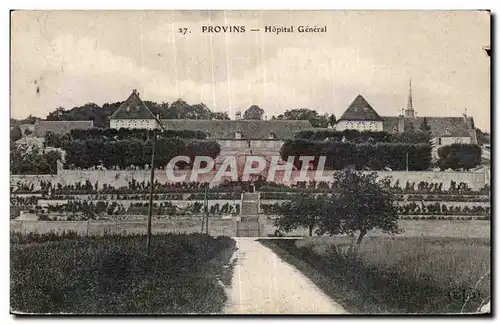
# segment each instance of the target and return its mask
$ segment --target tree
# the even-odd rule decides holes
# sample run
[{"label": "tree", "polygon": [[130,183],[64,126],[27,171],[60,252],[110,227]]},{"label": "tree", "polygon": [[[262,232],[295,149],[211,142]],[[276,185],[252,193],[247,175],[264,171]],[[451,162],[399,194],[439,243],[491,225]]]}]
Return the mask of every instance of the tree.
[{"label": "tree", "polygon": [[477,141],[478,145],[489,144],[490,144],[491,140],[491,136],[489,133],[481,131],[479,128],[476,128],[476,133]]},{"label": "tree", "polygon": [[427,118],[425,117],[424,117],[422,122],[419,127],[420,133],[424,135],[422,136],[425,136],[427,142],[429,142],[431,138],[431,128],[428,124]]},{"label": "tree", "polygon": [[48,114],[47,118],[45,119],[48,121],[58,121],[67,120],[63,118],[66,114],[64,107],[58,107],[56,110]]},{"label": "tree", "polygon": [[230,120],[230,118],[227,112],[212,112],[211,115],[211,119],[218,120]]},{"label": "tree", "polygon": [[272,212],[277,214],[280,216],[274,220],[275,225],[278,229],[289,232],[298,228],[307,228],[309,231],[309,236],[312,236],[314,228],[318,226],[320,219],[324,218],[328,208],[328,199],[323,195],[318,195],[301,193],[295,196],[293,200],[284,203],[273,207]]},{"label": "tree", "polygon": [[10,138],[11,142],[14,142],[22,138],[22,132],[19,126],[15,125],[11,130],[10,134]]},{"label": "tree", "polygon": [[[317,127],[326,128],[330,124],[330,120],[331,116],[329,118],[328,114],[319,115],[317,111],[304,108],[296,109],[288,110],[284,113],[272,118],[272,119],[277,120],[308,120],[313,127]],[[334,119],[336,118],[332,115]]]},{"label": "tree", "polygon": [[265,111],[256,105],[252,105],[244,112],[243,119],[248,120],[262,120],[262,117]]},{"label": "tree", "polygon": [[[355,249],[358,249],[365,235],[371,230],[378,228],[385,232],[392,233],[398,233],[398,207],[396,203],[397,199],[390,185],[390,180],[386,178],[379,181],[376,173],[365,174],[349,168],[335,174],[332,189],[331,212],[327,214],[327,218],[320,222],[320,231],[324,233],[335,234],[339,232],[352,235],[357,231],[359,234],[356,243]],[[331,216],[335,221],[329,220]]]}]

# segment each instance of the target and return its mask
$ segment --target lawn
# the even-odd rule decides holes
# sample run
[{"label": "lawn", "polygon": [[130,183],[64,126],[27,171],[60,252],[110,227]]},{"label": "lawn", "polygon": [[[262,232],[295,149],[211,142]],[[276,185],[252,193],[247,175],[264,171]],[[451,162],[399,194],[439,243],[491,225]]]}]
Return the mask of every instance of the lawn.
[{"label": "lawn", "polygon": [[145,236],[122,236],[112,235],[90,238],[81,237],[74,233],[62,235],[34,234],[23,235],[17,234],[11,235],[11,282],[10,293],[11,311],[15,313],[32,313],[123,314],[127,313],[144,314],[175,313],[219,313],[227,299],[222,285],[217,282],[230,278],[231,267],[227,266],[235,247],[235,241],[227,237],[214,237],[197,234],[166,234],[153,236],[151,253],[147,254]]},{"label": "lawn", "polygon": [[[347,237],[323,237],[299,239],[261,240],[263,244],[275,251],[283,260],[295,266],[307,276],[326,293],[352,313],[460,313],[476,311],[483,301],[490,297],[490,239],[480,238],[399,237],[373,236],[365,238],[359,250],[357,258],[346,257],[346,250],[352,239]],[[480,293],[466,302],[467,296],[466,291]]]}]

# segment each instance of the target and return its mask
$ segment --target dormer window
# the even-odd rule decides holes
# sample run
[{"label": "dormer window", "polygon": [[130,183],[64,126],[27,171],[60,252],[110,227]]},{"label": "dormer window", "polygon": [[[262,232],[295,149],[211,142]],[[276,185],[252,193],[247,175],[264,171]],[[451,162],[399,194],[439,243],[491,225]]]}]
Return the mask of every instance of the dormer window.
[{"label": "dormer window", "polygon": [[237,131],[235,134],[235,138],[237,139],[241,139],[242,137],[242,135],[240,131]]},{"label": "dormer window", "polygon": [[275,139],[276,138],[276,134],[274,132],[270,132],[269,135],[269,139]]},{"label": "dormer window", "polygon": [[449,134],[450,134],[450,129],[448,128],[446,128],[446,133]]}]

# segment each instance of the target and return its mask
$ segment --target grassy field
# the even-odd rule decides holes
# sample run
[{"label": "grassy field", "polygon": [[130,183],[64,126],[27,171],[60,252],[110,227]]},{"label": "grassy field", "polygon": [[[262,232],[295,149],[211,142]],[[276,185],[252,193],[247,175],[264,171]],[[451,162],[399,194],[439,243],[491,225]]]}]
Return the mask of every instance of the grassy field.
[{"label": "grassy field", "polygon": [[[263,244],[275,251],[282,259],[294,265],[329,295],[352,313],[456,313],[465,312],[475,312],[483,300],[490,296],[490,240],[485,238],[395,237],[366,237],[356,258],[347,257],[346,250],[352,239],[345,237],[327,238],[323,237],[294,240],[260,240]],[[468,302],[466,292],[478,292],[479,296],[474,295]]]},{"label": "grassy field", "polygon": [[215,313],[220,312],[226,300],[225,292],[218,281],[227,281],[230,276],[231,267],[227,266],[235,247],[235,241],[227,237],[213,237],[205,235],[170,234],[153,236],[151,254],[146,254],[146,236],[107,236],[96,238],[84,238],[72,233],[61,236],[57,235],[17,234],[11,235],[11,282],[10,293],[11,310],[16,313],[76,313],[80,314],[133,313],[137,314],[158,313]]},{"label": "grassy field", "polygon": [[[428,237],[445,237],[468,238],[490,238],[491,224],[489,221],[477,220],[400,220],[398,223],[404,232],[398,234],[398,237],[419,237],[423,236]],[[275,229],[272,220],[265,219],[265,236],[272,235],[273,237]],[[288,236],[308,236],[308,229],[298,229],[288,233]],[[380,236],[389,237],[389,235],[376,230],[368,232],[368,236]]]}]

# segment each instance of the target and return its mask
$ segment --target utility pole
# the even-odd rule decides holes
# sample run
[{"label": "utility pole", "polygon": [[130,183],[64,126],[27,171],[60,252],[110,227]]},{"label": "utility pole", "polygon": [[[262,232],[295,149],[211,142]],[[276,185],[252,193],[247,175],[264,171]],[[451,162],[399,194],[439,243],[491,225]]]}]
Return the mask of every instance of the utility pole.
[{"label": "utility pole", "polygon": [[407,150],[406,155],[406,170],[408,173],[409,169],[409,153]]},{"label": "utility pole", "polygon": [[152,220],[152,213],[153,209],[152,204],[153,204],[154,180],[154,166],[155,156],[156,136],[156,128],[153,129],[152,146],[151,166],[150,181],[150,188],[149,205],[147,235],[147,250],[149,255],[151,244],[151,240],[152,232],[151,234]]},{"label": "utility pole", "polygon": [[201,234],[203,234],[204,230],[205,220],[204,216],[205,218],[206,209],[205,211],[206,207],[205,205],[206,195],[206,188],[205,191],[205,197],[203,205],[202,217],[201,228]]}]

